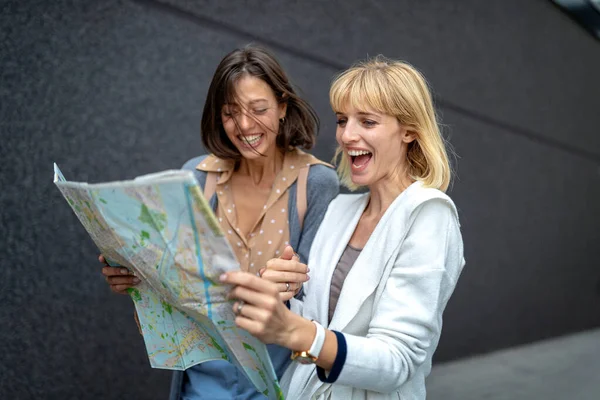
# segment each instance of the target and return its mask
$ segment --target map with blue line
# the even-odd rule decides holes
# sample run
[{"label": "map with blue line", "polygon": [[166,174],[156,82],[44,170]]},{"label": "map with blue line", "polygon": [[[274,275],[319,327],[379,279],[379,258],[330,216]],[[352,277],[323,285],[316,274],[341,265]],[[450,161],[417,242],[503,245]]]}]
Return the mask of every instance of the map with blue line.
[{"label": "map with blue line", "polygon": [[183,370],[203,362],[213,360],[227,360],[240,368],[261,393],[270,399],[283,399],[265,344],[235,325],[231,302],[226,296],[231,288],[220,284],[218,277],[224,272],[239,270],[239,264],[191,171],[173,170],[142,176],[133,180],[94,184],[67,181],[55,163],[54,168],[54,182],[90,236],[110,265],[126,267],[143,281],[130,291],[138,316],[150,363],[153,368]]}]

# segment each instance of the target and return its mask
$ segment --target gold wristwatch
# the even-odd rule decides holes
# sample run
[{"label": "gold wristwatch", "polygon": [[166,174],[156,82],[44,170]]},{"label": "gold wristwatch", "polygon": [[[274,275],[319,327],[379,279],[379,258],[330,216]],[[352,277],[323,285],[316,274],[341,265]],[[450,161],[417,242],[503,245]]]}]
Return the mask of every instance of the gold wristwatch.
[{"label": "gold wristwatch", "polygon": [[324,344],[325,338],[325,330],[320,324],[313,320],[312,321],[316,327],[316,335],[314,340],[309,350],[305,351],[296,351],[292,352],[291,359],[298,362],[302,364],[314,364],[318,359],[320,353]]}]

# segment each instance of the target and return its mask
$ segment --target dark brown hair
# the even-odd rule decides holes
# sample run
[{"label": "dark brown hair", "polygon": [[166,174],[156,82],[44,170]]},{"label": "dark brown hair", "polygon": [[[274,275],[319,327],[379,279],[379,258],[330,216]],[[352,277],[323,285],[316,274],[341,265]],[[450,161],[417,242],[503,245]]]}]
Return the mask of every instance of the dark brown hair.
[{"label": "dark brown hair", "polygon": [[201,123],[201,131],[202,141],[206,149],[219,158],[239,160],[242,156],[225,133],[221,117],[221,111],[224,104],[235,102],[235,86],[238,80],[244,76],[251,76],[263,80],[272,89],[279,104],[286,103],[287,107],[285,121],[280,127],[276,140],[277,147],[284,151],[294,147],[309,149],[313,147],[319,127],[319,119],[313,108],[304,100],[297,95],[281,65],[269,51],[261,47],[250,45],[243,48],[234,50],[223,58],[215,72],[209,88],[203,111]]}]

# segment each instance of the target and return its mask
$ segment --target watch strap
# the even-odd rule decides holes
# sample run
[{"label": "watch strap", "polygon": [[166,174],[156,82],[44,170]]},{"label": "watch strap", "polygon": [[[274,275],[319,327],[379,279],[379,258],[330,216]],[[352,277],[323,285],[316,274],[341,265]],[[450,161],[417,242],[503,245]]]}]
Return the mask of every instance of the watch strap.
[{"label": "watch strap", "polygon": [[315,338],[308,352],[312,357],[318,358],[320,354],[324,344],[326,334],[324,327],[317,322],[313,320],[312,321],[316,328],[316,333]]}]

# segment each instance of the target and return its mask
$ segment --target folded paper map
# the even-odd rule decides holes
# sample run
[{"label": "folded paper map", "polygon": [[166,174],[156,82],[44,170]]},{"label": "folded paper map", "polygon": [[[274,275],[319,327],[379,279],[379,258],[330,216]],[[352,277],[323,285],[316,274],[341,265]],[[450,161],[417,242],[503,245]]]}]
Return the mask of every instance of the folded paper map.
[{"label": "folded paper map", "polygon": [[218,278],[223,272],[239,270],[239,264],[223,233],[192,172],[175,170],[142,176],[133,180],[94,184],[67,181],[55,163],[54,168],[54,182],[110,265],[127,267],[143,281],[130,291],[137,312],[151,366],[155,368],[183,370],[205,361],[226,360],[241,368],[257,389],[270,399],[283,399],[265,344],[235,325],[231,301],[226,297],[230,287],[221,285]]}]

